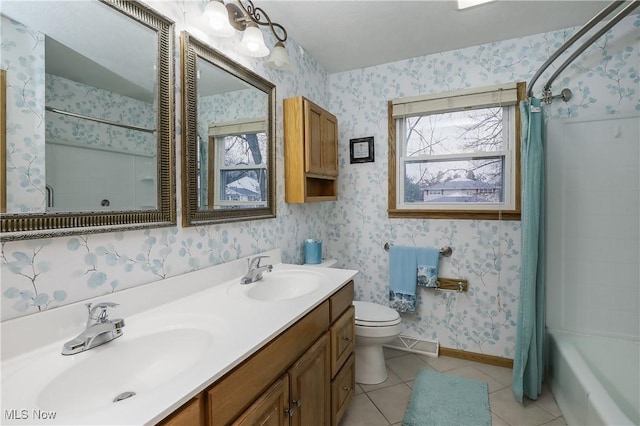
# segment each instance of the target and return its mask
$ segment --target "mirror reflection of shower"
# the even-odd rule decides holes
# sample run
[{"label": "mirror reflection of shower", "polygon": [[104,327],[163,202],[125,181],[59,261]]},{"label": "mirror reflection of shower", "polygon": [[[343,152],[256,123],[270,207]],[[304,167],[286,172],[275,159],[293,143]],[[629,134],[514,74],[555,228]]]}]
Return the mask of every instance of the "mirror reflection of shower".
[{"label": "mirror reflection of shower", "polygon": [[[33,107],[29,115],[12,108],[7,119],[16,125],[13,140],[24,140],[24,145],[17,145],[10,159],[12,166],[7,177],[8,212],[61,212],[139,210],[157,209],[158,164],[151,171],[147,165],[150,159],[157,159],[158,142],[156,128],[157,102],[155,69],[158,63],[155,31],[120,14],[114,14],[110,6],[94,1],[50,5],[30,3],[8,2],[2,12],[2,38],[13,42],[13,50],[6,59],[17,67],[15,71],[30,76],[28,104]],[[55,16],[75,16],[79,21],[88,20],[91,25],[58,25]],[[113,31],[120,33],[131,42],[124,46],[108,42]],[[101,206],[101,199],[110,199],[110,206]],[[24,34],[39,34],[35,42]]]},{"label": "mirror reflection of shower", "polygon": [[46,184],[47,205],[47,209],[50,209],[54,207],[54,201],[55,203],[54,196],[54,189],[50,184]]}]

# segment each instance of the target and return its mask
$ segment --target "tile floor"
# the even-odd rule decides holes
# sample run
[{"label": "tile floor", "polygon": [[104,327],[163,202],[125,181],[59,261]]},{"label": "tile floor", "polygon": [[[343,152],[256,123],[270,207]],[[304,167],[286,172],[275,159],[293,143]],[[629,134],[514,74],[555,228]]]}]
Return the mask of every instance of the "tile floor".
[{"label": "tile floor", "polygon": [[440,357],[436,358],[385,348],[385,354],[389,376],[385,382],[377,385],[356,385],[356,392],[346,413],[339,426],[400,426],[410,397],[413,380],[419,368],[423,368],[457,376],[483,381],[488,384],[489,398],[493,426],[545,425],[549,426],[566,425],[561,413],[550,390],[545,386],[541,395],[536,401],[526,400],[524,405],[520,405],[513,396],[511,390],[512,370],[505,368],[449,357]]}]

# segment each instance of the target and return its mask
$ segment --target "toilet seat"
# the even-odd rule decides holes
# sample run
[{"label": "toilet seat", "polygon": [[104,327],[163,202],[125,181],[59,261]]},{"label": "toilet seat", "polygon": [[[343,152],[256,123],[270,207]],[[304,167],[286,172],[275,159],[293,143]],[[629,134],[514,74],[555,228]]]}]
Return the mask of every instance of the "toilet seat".
[{"label": "toilet seat", "polygon": [[355,307],[355,322],[356,326],[371,327],[387,327],[399,324],[401,320],[399,313],[391,308],[374,303],[359,301],[354,301],[353,303]]}]

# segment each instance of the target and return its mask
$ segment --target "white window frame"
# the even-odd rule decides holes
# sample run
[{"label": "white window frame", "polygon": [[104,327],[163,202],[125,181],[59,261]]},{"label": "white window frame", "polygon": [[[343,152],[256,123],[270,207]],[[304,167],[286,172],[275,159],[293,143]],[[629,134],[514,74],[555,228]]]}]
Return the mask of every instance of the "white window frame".
[{"label": "white window frame", "polygon": [[[500,212],[504,211],[519,212],[519,198],[515,193],[520,188],[516,181],[519,177],[517,161],[519,157],[517,151],[517,107],[519,87],[523,83],[512,83],[472,89],[468,89],[432,95],[411,97],[392,100],[390,104],[391,111],[390,119],[395,121],[395,206],[390,207],[390,216],[399,217],[392,212],[412,211],[437,212]],[[418,202],[404,203],[405,166],[409,163],[477,159],[504,157],[503,174],[503,202],[451,203]],[[503,107],[503,150],[443,155],[406,156],[407,149],[406,132],[406,118],[472,109],[491,108],[489,107]],[[390,187],[390,196],[394,193]]]},{"label": "white window frame", "polygon": [[[267,130],[267,122],[265,117],[259,117],[257,118],[244,119],[227,122],[212,124],[209,128],[209,137],[213,136],[215,141],[214,146],[214,157],[215,159],[214,170],[216,177],[220,177],[223,171],[230,170],[234,171],[239,170],[264,170],[265,176],[268,176],[267,169],[267,165],[264,161],[260,164],[241,166],[226,166],[224,163],[224,137],[252,133],[265,133],[268,137]],[[254,206],[267,207],[269,200],[261,201],[234,201],[221,199],[221,189],[219,184],[215,184],[214,189],[214,206],[226,206],[237,207]]]}]

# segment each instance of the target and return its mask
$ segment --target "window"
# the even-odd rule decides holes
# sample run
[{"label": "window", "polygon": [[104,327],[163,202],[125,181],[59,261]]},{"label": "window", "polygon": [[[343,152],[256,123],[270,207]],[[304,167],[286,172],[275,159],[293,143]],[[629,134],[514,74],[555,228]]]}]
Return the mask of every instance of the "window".
[{"label": "window", "polygon": [[519,172],[519,114],[517,102],[524,97],[525,87],[523,82],[433,95],[398,99],[389,102],[389,154],[389,217],[499,219],[520,219]]},{"label": "window", "polygon": [[213,153],[208,175],[208,185],[214,191],[207,191],[208,200],[207,204],[218,209],[231,209],[262,208],[267,207],[267,167],[266,163],[268,142],[266,131],[266,123],[264,119],[253,119],[213,125],[209,128],[209,150]]}]

